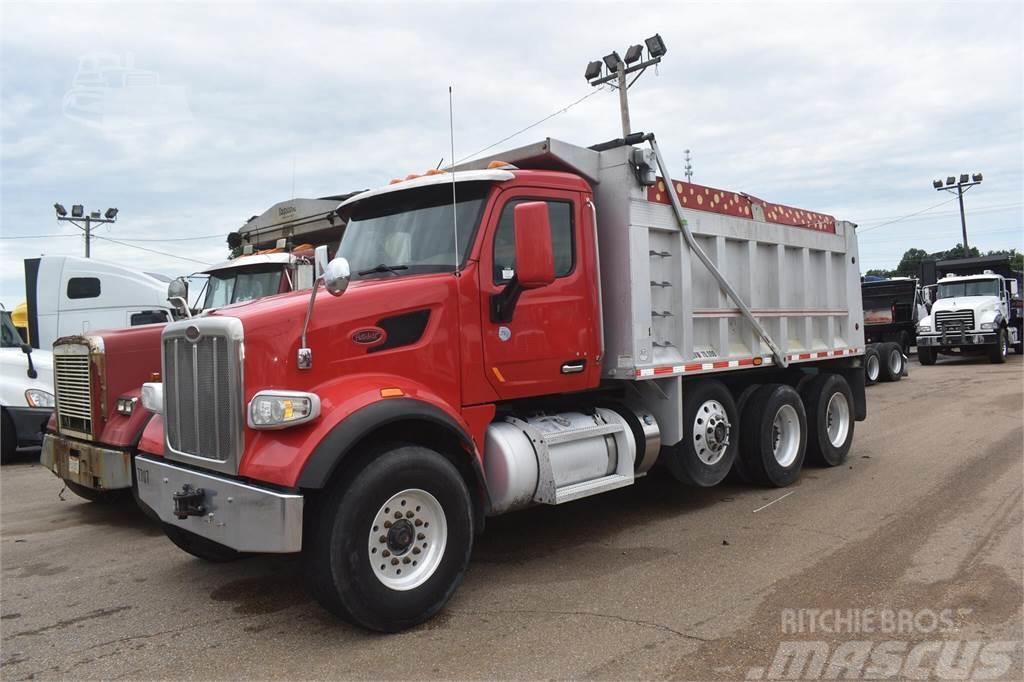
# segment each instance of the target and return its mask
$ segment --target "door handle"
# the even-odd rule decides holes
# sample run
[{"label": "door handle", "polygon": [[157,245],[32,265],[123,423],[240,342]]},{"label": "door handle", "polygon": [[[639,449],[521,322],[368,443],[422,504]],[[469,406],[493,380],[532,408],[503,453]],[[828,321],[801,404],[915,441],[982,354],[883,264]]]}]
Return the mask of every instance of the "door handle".
[{"label": "door handle", "polygon": [[561,369],[561,374],[573,374],[580,373],[584,371],[586,360],[574,360],[562,364]]}]

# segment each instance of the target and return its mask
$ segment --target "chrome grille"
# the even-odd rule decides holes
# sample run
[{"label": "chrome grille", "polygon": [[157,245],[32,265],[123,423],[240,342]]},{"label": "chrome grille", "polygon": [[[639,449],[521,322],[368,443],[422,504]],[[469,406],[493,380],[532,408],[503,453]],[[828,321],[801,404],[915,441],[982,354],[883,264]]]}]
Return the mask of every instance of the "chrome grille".
[{"label": "chrome grille", "polygon": [[68,344],[54,346],[54,374],[58,427],[61,432],[92,437],[93,425],[91,406],[91,375],[89,347],[81,344]]},{"label": "chrome grille", "polygon": [[202,466],[232,473],[237,473],[237,459],[242,444],[241,355],[241,322],[232,318],[215,318],[203,320],[187,320],[168,326],[163,335],[163,372],[166,439],[171,458],[198,463]]},{"label": "chrome grille", "polygon": [[940,311],[935,314],[936,332],[942,332],[947,325],[951,326],[953,325],[960,326],[963,331],[969,331],[974,329],[974,314],[972,310],[963,310],[959,311]]}]

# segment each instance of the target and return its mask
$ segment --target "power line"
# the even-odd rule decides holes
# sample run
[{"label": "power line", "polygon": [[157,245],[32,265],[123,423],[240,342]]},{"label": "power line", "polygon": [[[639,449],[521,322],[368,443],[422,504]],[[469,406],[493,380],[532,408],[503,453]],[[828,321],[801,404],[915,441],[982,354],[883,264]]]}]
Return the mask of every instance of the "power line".
[{"label": "power line", "polygon": [[[192,237],[170,238],[130,238],[122,240],[128,242],[166,242],[189,241],[217,238],[224,238],[224,234],[217,234]],[[69,234],[47,234],[45,235],[28,235],[0,236],[1,240],[30,239],[55,238],[68,238],[73,237],[77,238],[81,235]]]},{"label": "power line", "polygon": [[145,247],[135,245],[107,237],[103,237],[96,235],[92,235],[93,238],[118,244],[124,246],[164,256],[200,264],[203,265],[209,265],[208,263],[194,259],[173,254]]},{"label": "power line", "polygon": [[900,217],[862,230],[858,230],[858,233],[861,234],[889,225],[902,221],[906,219],[932,210],[939,207],[957,200],[957,197],[956,196],[929,207]]},{"label": "power line", "polygon": [[[981,206],[972,210],[972,214],[980,212],[995,212],[1002,211],[1021,206],[1024,202],[1012,202],[1014,203],[983,206]],[[882,222],[902,216],[891,215],[893,216],[881,216],[876,218],[860,221],[857,225],[867,225],[878,222]],[[934,213],[930,216],[939,216],[958,215],[958,211],[943,211]]]},{"label": "power line", "polygon": [[513,138],[535,127],[560,114],[565,112],[593,96],[604,90],[606,86],[601,86],[595,90],[541,119],[489,145],[455,161],[454,165],[476,156]]}]

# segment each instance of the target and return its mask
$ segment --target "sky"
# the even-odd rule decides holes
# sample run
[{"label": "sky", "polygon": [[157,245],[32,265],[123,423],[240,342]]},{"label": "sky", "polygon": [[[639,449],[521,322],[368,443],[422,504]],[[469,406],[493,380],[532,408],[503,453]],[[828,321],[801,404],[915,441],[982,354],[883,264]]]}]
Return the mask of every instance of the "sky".
[{"label": "sky", "polygon": [[[629,91],[633,130],[655,131],[675,177],[682,178],[684,149],[692,150],[693,181],[858,222],[862,268],[893,268],[906,248],[947,249],[962,240],[955,196],[932,189],[932,179],[980,170],[985,181],[965,194],[970,244],[983,250],[1024,247],[1024,35],[1023,3],[865,2],[476,2],[354,2],[0,3],[0,299],[9,309],[24,299],[23,258],[84,252],[80,231],[55,219],[53,203],[82,204],[90,211],[118,207],[118,222],[98,229],[92,256],[170,275],[187,274],[226,257],[225,235],[281,200],[337,194],[370,187],[450,161],[448,87],[453,86],[455,157],[460,159],[560,111],[489,153],[553,136],[585,147],[620,135],[617,93],[605,89],[566,109],[593,91],[582,76],[587,62],[660,33],[669,49],[657,71],[648,71]],[[127,66],[127,81],[89,82],[97,65]],[[98,116],[86,107],[98,93],[105,99]]]}]

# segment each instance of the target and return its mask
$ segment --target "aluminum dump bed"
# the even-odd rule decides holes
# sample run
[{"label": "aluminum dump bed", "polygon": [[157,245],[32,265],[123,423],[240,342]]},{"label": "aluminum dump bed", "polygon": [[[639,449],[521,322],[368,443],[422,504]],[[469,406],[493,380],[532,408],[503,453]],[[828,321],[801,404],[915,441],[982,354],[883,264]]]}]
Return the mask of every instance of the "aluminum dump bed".
[{"label": "aluminum dump bed", "polygon": [[[475,161],[459,168],[481,168],[497,159],[524,169],[564,170],[581,175],[593,184],[600,254],[604,339],[603,373],[608,378],[633,379],[727,371],[775,363],[800,363],[863,353],[864,337],[855,225],[824,214],[767,202],[741,193],[650,177],[643,184],[635,162],[650,151],[626,145],[598,152],[551,139]],[[742,300],[779,350],[778,357],[686,242],[670,203],[669,191],[677,192],[685,219],[698,244]]]}]

